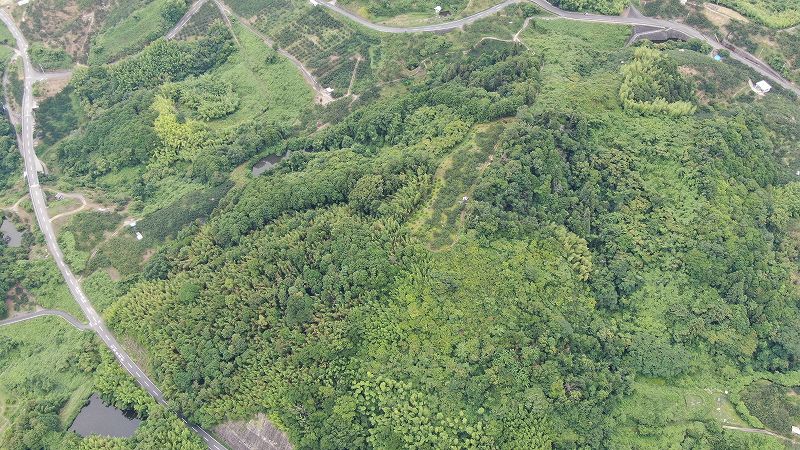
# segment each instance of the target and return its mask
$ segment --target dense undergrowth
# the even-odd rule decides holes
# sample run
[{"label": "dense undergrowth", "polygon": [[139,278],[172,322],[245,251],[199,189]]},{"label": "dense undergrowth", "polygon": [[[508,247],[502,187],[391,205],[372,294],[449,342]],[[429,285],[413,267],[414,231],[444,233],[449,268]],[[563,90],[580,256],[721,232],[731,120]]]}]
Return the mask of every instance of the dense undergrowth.
[{"label": "dense undergrowth", "polygon": [[[320,45],[324,58],[309,52],[297,56],[338,89],[355,72],[352,94],[322,108],[290,102],[264,106],[247,99],[248,89],[280,94],[293,88],[311,103],[301,79],[287,79],[287,88],[267,83],[285,72],[280,58],[246,30],[216,22],[202,38],[156,42],[119,63],[82,68],[66,91],[41,106],[42,135],[56,183],[104,191],[126,213],[141,214],[139,243],[130,230],[103,243],[119,216],[78,216],[63,229],[72,236],[75,261],[99,247],[96,258],[84,266],[87,290],[116,332],[141,348],[149,370],[175,409],[205,427],[266,412],[298,448],[741,448],[778,448],[774,438],[722,430],[722,424],[769,428],[788,435],[774,409],[797,414],[788,388],[798,383],[798,242],[800,185],[793,178],[798,153],[795,103],[778,92],[759,100],[749,93],[741,67],[713,62],[703,54],[666,47],[626,49],[627,28],[539,19],[530,9],[512,7],[497,17],[444,36],[377,36],[308,7],[274,2],[274,15],[264,15],[261,3],[235,2],[237,10],[285,47],[303,52]],[[98,353],[95,367],[96,387],[119,406],[162,417],[106,357]],[[290,154],[272,170],[256,178],[241,174],[258,156]],[[518,43],[508,42],[530,17]],[[309,29],[313,17],[323,25]]]}]

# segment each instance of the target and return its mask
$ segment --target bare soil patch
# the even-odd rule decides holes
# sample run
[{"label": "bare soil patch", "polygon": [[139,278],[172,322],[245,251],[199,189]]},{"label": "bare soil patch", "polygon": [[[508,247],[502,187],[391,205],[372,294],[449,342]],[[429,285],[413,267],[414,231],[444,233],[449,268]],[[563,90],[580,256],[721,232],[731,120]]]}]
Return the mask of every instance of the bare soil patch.
[{"label": "bare soil patch", "polygon": [[24,34],[32,41],[39,41],[53,48],[63,48],[75,61],[86,62],[92,36],[99,31],[108,13],[117,0],[97,0],[89,3],[88,7],[81,8],[76,0],[35,0],[25,7],[25,12],[20,19],[20,26]]},{"label": "bare soil patch", "polygon": [[36,83],[41,87],[37,93],[41,94],[36,97],[40,100],[52,97],[61,92],[68,84],[71,78],[67,77],[59,78],[42,81]]},{"label": "bare soil patch", "polygon": [[216,427],[215,431],[228,445],[232,450],[290,450],[293,448],[284,433],[273,425],[265,415],[260,414],[250,421],[233,421],[224,423]]}]

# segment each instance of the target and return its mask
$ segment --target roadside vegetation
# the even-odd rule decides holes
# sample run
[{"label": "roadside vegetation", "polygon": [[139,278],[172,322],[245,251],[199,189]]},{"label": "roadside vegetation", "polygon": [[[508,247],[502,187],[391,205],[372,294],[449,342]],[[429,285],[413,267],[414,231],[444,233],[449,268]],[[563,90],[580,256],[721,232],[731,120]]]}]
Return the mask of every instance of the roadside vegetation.
[{"label": "roadside vegetation", "polygon": [[[543,18],[529,5],[514,5],[494,17],[443,35],[386,36],[373,33],[303,2],[231,0],[236,13],[307,67],[324,87],[333,87],[334,102],[314,106],[312,92],[294,67],[242,23],[205,19],[182,39],[145,41],[92,58],[62,93],[42,102],[39,111],[43,155],[52,171],[47,183],[101,192],[116,213],[79,213],[67,220],[58,236],[71,266],[83,275],[85,289],[121,340],[141,350],[145,366],[178,413],[205,427],[264,414],[288,434],[295,448],[671,448],[781,448],[781,439],[723,427],[756,428],[781,434],[798,413],[793,395],[800,358],[798,292],[800,208],[798,105],[778,89],[761,99],[747,88],[748,71],[727,61],[716,62],[693,43],[625,47],[630,28]],[[154,404],[109,355],[93,346],[84,379],[108,401],[148,419],[131,441],[64,436],[64,422],[48,422],[67,448],[195,448],[199,443],[174,414]],[[34,298],[61,307],[57,273],[30,247],[12,254],[7,286],[24,288]],[[154,23],[157,0],[138,13],[120,14],[103,33],[106,44]],[[258,178],[246,174],[250,164],[264,155],[289,155]],[[34,428],[25,416],[9,415],[9,426]],[[573,4],[576,9],[613,10],[617,5]],[[399,12],[431,6],[422,1]]]},{"label": "roadside vegetation", "polygon": [[82,317],[81,310],[73,299],[54,262],[48,257],[43,245],[43,236],[37,231],[32,233],[28,225],[15,218],[18,227],[23,233],[21,247],[7,247],[4,242],[0,243],[0,290],[3,294],[3,304],[0,308],[0,317],[4,317],[13,312],[28,311],[39,308],[60,309],[68,312],[78,318]]},{"label": "roadside vegetation", "polygon": [[732,0],[719,0],[718,3],[727,6],[756,21],[763,25],[771,28],[780,29],[791,27],[800,24],[800,1],[796,0],[777,0],[773,1],[759,0],[754,1]]},{"label": "roadside vegetation", "polygon": [[111,16],[104,26],[93,39],[88,60],[90,64],[99,64],[111,62],[135,53],[151,42],[163,36],[182,16],[188,8],[188,2],[184,0],[139,0],[120,7],[121,11]]},{"label": "roadside vegetation", "polygon": [[[0,329],[0,444],[4,449],[21,450],[36,448],[95,450],[112,448],[122,450],[179,448],[189,450],[198,450],[204,448],[199,438],[191,432],[175,414],[156,404],[147,392],[138,387],[107,351],[100,351],[93,333],[76,331],[60,318],[48,317],[36,319]],[[132,412],[144,420],[131,438],[111,438],[96,436],[82,438],[68,429],[90,395],[96,390],[106,402],[122,410]]]},{"label": "roadside vegetation", "polygon": [[[511,37],[522,28],[524,12],[513,8],[505,15],[448,35],[377,41],[372,47],[388,50],[422,75],[339,113],[325,129],[297,133],[272,144],[274,153],[292,155],[271,172],[230,190],[208,220],[178,232],[144,267],[145,278],[106,311],[111,325],[143,346],[154,365],[159,382],[192,419],[205,426],[266,411],[298,447],[363,448],[390,445],[520,448],[612,445],[616,448],[659,447],[689,441],[716,446],[779,446],[777,439],[722,429],[722,425],[763,427],[741,396],[752,381],[795,369],[793,336],[765,332],[776,327],[792,327],[798,316],[786,284],[796,269],[790,231],[800,213],[790,193],[798,189],[781,154],[797,151],[791,127],[764,110],[796,111],[796,105],[776,95],[756,102],[752,94],[727,97],[726,89],[746,85],[746,74],[731,66],[731,79],[715,80],[705,72],[703,54],[662,47],[623,48],[628,29],[533,18],[514,44]],[[625,100],[683,102],[680,109],[624,107]],[[607,88],[629,84],[631,97]]]},{"label": "roadside vegetation", "polygon": [[[709,35],[714,35],[748,51],[764,61],[786,78],[795,82],[800,82],[800,30],[795,25],[800,24],[800,5],[791,6],[791,2],[769,2],[776,11],[781,11],[781,15],[788,19],[773,20],[759,13],[753,14],[753,8],[760,8],[768,3],[754,2],[722,1],[718,4],[706,3],[695,5],[683,5],[677,0],[652,0],[642,3],[641,8],[643,13],[650,16],[681,20]],[[727,56],[724,51],[721,56]]]},{"label": "roadside vegetation", "polygon": [[423,12],[434,13],[434,7],[439,6],[441,10],[453,14],[457,13],[464,9],[469,2],[465,0],[448,0],[444,1],[434,0],[415,1],[413,0],[403,0],[388,2],[377,0],[347,0],[340,3],[357,12],[366,12],[368,17],[382,18],[406,14]]},{"label": "roadside vegetation", "polygon": [[[18,181],[17,177],[23,172],[21,168],[22,160],[17,149],[15,131],[11,123],[5,115],[0,120],[0,191],[9,188]],[[0,65],[0,70],[5,69],[5,59]]]},{"label": "roadside vegetation", "polygon": [[44,71],[48,71],[64,69],[69,69],[72,65],[72,58],[62,49],[53,49],[38,43],[30,44],[29,53],[32,64],[38,69]]}]

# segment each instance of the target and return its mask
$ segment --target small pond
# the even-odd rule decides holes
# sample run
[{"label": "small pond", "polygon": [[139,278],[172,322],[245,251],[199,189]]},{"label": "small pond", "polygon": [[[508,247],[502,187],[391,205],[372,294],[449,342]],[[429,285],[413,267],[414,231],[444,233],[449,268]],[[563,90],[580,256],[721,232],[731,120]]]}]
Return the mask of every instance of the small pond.
[{"label": "small pond", "polygon": [[252,176],[258,176],[267,171],[271,169],[279,162],[284,159],[287,155],[270,155],[260,160],[253,166],[252,171]]},{"label": "small pond", "polygon": [[2,242],[6,243],[10,247],[19,247],[22,243],[23,232],[18,231],[15,224],[11,220],[7,219],[2,219],[2,225],[0,225],[0,231],[2,234]]},{"label": "small pond", "polygon": [[97,394],[93,394],[90,398],[89,403],[82,409],[69,429],[81,436],[98,435],[112,437],[131,437],[142,421],[131,414],[122,411],[111,406],[106,405],[103,401]]}]

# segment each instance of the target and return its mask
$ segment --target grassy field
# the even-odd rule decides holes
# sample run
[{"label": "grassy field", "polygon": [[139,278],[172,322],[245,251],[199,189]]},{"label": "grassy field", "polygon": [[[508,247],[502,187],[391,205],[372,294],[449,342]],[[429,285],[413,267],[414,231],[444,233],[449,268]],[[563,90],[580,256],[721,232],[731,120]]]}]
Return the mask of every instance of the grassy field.
[{"label": "grassy field", "polygon": [[781,29],[800,24],[800,1],[796,0],[718,0],[715,2],[729,7],[758,22],[769,27]]},{"label": "grassy field", "polygon": [[108,213],[93,211],[85,211],[76,214],[70,218],[68,223],[61,230],[73,233],[76,239],[76,249],[83,251],[90,251],[104,239],[105,235],[113,231],[123,221],[123,217],[119,214],[115,213]]},{"label": "grassy field", "polygon": [[102,30],[95,38],[89,57],[90,64],[99,64],[114,61],[142,49],[146,44],[163,36],[173,24],[168,22],[162,17],[161,12],[169,0],[154,0],[140,9],[135,11],[119,22]]},{"label": "grassy field", "polygon": [[209,122],[210,127],[223,128],[239,124],[247,120],[261,117],[267,121],[275,121],[290,124],[297,120],[301,113],[311,106],[313,98],[312,90],[307,86],[298,70],[288,61],[280,56],[268,61],[268,55],[275,54],[257,36],[238,24],[235,29],[240,45],[237,52],[221,67],[213,73],[222,79],[231,83],[239,96],[240,102],[238,109],[233,113],[221,119]]},{"label": "grassy field", "polygon": [[[622,419],[621,426],[618,427],[612,440],[616,448],[623,449],[652,448],[668,448],[670,443],[681,442],[704,422],[711,421],[724,425],[748,427],[748,424],[739,417],[725,390],[715,386],[703,387],[669,385],[658,379],[643,379],[635,382],[633,394],[622,401],[618,409],[618,413]],[[729,431],[736,434],[750,445],[746,448],[777,449],[784,448],[780,440],[770,436]]]},{"label": "grassy field", "polygon": [[[92,388],[92,376],[82,370],[80,361],[87,345],[91,340],[91,334],[77,331],[60,318],[46,317],[0,328],[0,342],[4,342],[0,353],[0,447],[6,448],[3,441],[5,429],[10,425],[21,401],[30,398],[42,400],[46,397],[61,405],[58,416],[62,428],[68,426],[79,410]],[[44,441],[52,444],[55,449],[61,440],[61,433],[51,431]]]},{"label": "grassy field", "polygon": [[425,235],[431,249],[440,250],[453,244],[464,229],[464,220],[469,203],[462,203],[463,197],[471,197],[473,188],[482,173],[491,163],[490,159],[496,150],[494,144],[503,129],[503,123],[478,126],[463,144],[458,146],[451,154],[444,158],[436,173],[436,187],[429,205],[421,213],[417,220],[416,229]]},{"label": "grassy field", "polygon": [[[7,27],[3,26],[4,27],[0,27],[0,44],[10,47],[16,47],[16,41]],[[6,57],[1,58],[4,60]]]},{"label": "grassy field", "polygon": [[80,207],[81,203],[77,199],[66,197],[59,200],[53,198],[47,202],[48,212],[51,217],[67,212],[74,210]]},{"label": "grassy field", "polygon": [[98,268],[114,268],[123,277],[135,274],[141,271],[145,256],[148,249],[146,245],[143,241],[138,241],[131,230],[127,230],[117,236],[110,239],[100,246],[97,254],[93,260],[89,262],[88,269],[92,271]]}]

